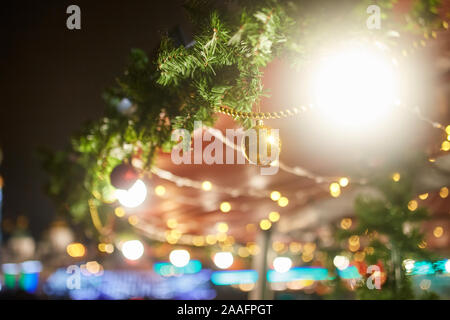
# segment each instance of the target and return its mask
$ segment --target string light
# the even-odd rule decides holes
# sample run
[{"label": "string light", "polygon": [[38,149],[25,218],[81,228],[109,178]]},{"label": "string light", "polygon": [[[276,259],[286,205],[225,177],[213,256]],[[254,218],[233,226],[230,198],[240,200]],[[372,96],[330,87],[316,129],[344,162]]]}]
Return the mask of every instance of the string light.
[{"label": "string light", "polygon": [[86,249],[84,245],[80,243],[70,243],[66,248],[68,255],[75,258],[82,257],[85,255],[86,251]]},{"label": "string light", "polygon": [[429,194],[427,193],[423,193],[425,194],[421,194],[417,197],[419,197],[419,199],[424,200],[428,198]]},{"label": "string light", "polygon": [[271,222],[275,222],[279,221],[280,217],[280,214],[278,212],[274,211],[273,211],[269,213],[269,219]]},{"label": "string light", "polygon": [[139,220],[139,218],[135,215],[131,215],[133,216],[129,216],[128,220],[129,224],[133,226],[137,224],[138,224]]},{"label": "string light", "polygon": [[447,198],[449,194],[449,189],[446,187],[442,187],[439,192],[440,197],[443,198]]},{"label": "string light", "polygon": [[228,202],[222,202],[220,205],[220,210],[225,213],[228,213],[231,209],[231,204]]},{"label": "string light", "polygon": [[397,172],[393,174],[392,177],[392,178],[394,182],[398,182],[399,181],[401,177],[400,173]]},{"label": "string light", "polygon": [[204,191],[210,191],[212,189],[212,185],[211,182],[207,181],[204,181],[201,186]]},{"label": "string light", "polygon": [[281,193],[277,191],[272,191],[270,195],[271,200],[276,201],[278,201],[281,197]]},{"label": "string light", "polygon": [[339,184],[341,187],[345,187],[348,186],[349,182],[349,179],[347,177],[343,177],[339,179]]},{"label": "string light", "polygon": [[286,207],[288,205],[289,201],[287,197],[281,197],[278,201],[278,205],[281,207]]},{"label": "string light", "polygon": [[159,186],[156,186],[154,190],[156,195],[160,196],[161,197],[165,195],[166,191],[165,187],[161,185],[157,185]]},{"label": "string light", "polygon": [[329,188],[331,196],[337,198],[341,193],[341,189],[339,184],[335,182],[334,182],[330,184]]},{"label": "string light", "polygon": [[444,232],[443,228],[440,226],[436,227],[433,231],[433,235],[437,238],[443,237],[442,236]]},{"label": "string light", "polygon": [[416,200],[412,200],[411,201],[410,200],[408,204],[408,208],[410,211],[414,211],[418,208],[418,204]]},{"label": "string light", "polygon": [[172,218],[170,219],[168,219],[166,224],[167,224],[168,227],[172,229],[176,228],[178,225],[178,223],[176,219]]},{"label": "string light", "polygon": [[349,218],[344,218],[343,220],[342,218],[340,225],[342,229],[346,230],[350,228],[352,224],[352,220]]},{"label": "string light", "polygon": [[125,211],[122,207],[118,207],[116,208],[115,208],[114,212],[116,216],[120,218],[124,216],[125,215]]},{"label": "string light", "polygon": [[260,221],[260,228],[263,230],[269,230],[271,228],[272,224],[268,219],[264,219]]},{"label": "string light", "polygon": [[224,222],[221,222],[217,224],[217,228],[216,226],[218,232],[222,233],[226,233],[229,229],[228,224]]}]

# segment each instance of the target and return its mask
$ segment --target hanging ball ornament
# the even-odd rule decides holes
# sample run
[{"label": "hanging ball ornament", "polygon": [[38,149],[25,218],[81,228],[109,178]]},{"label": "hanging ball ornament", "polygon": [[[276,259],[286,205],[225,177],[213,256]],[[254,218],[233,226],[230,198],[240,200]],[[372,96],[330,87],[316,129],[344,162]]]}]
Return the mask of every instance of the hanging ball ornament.
[{"label": "hanging ball ornament", "polygon": [[249,162],[261,166],[266,166],[271,165],[274,161],[278,159],[281,149],[281,139],[279,138],[278,129],[273,129],[263,124],[262,120],[257,120],[256,126],[246,131],[241,142],[241,147],[245,157]]},{"label": "hanging ball ornament", "polygon": [[113,169],[110,175],[110,179],[111,183],[115,188],[127,190],[131,188],[135,183],[139,177],[138,171],[130,164],[126,163],[122,163]]}]

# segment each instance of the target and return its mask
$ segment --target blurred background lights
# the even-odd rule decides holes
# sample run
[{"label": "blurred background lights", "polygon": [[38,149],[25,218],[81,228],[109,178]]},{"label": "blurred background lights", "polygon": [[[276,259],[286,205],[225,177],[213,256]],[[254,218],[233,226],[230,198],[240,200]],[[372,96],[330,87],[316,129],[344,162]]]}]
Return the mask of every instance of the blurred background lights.
[{"label": "blurred background lights", "polygon": [[159,185],[155,187],[154,191],[157,196],[164,196],[166,192],[166,190],[164,186],[160,185]]},{"label": "blurred background lights", "polygon": [[280,214],[278,212],[274,211],[273,211],[269,213],[269,220],[272,222],[277,222],[280,218]]},{"label": "blurred background lights", "polygon": [[115,190],[115,195],[119,202],[124,206],[130,208],[134,208],[138,206],[144,202],[146,198],[147,194],[147,189],[145,184],[142,180],[138,179],[131,188],[127,190],[119,189]]},{"label": "blurred background lights", "polygon": [[360,46],[349,46],[336,51],[339,53],[323,57],[313,80],[314,101],[320,111],[334,122],[341,125],[360,127],[379,119],[387,113],[397,100],[397,79],[392,61],[381,55],[381,50]]},{"label": "blurred background lights", "polygon": [[436,226],[438,227],[434,228],[433,233],[433,235],[437,238],[443,237],[442,236],[444,232],[443,228],[441,226]]},{"label": "blurred background lights", "polygon": [[339,270],[343,270],[346,269],[349,265],[349,260],[346,256],[338,255],[333,259],[333,263]]},{"label": "blurred background lights", "polygon": [[229,228],[227,223],[223,222],[221,222],[217,224],[216,228],[219,233],[225,233],[227,232]]},{"label": "blurred background lights", "polygon": [[260,228],[263,230],[267,230],[271,228],[272,224],[268,219],[264,219],[262,220],[261,220],[260,224]]},{"label": "blurred background lights", "polygon": [[441,187],[439,194],[441,198],[447,198],[449,194],[449,189],[447,187],[443,187],[442,189]]},{"label": "blurred background lights", "polygon": [[339,196],[341,192],[340,185],[338,183],[334,182],[330,184],[329,188],[331,196],[336,198],[337,197]]},{"label": "blurred background lights", "polygon": [[228,213],[231,209],[231,204],[228,202],[222,202],[220,205],[220,210],[225,213]]},{"label": "blurred background lights", "polygon": [[445,264],[445,271],[448,273],[450,273],[450,259],[448,259]]},{"label": "blurred background lights", "polygon": [[397,182],[399,181],[401,177],[400,173],[396,172],[397,173],[393,173],[392,177],[393,181]]},{"label": "blurred background lights", "polygon": [[273,262],[273,266],[276,272],[283,273],[287,272],[291,269],[292,265],[292,260],[288,257],[276,257]]},{"label": "blurred background lights", "polygon": [[214,259],[213,259],[216,266],[221,269],[226,269],[230,267],[233,263],[234,259],[232,253],[230,252],[219,252],[214,255]]},{"label": "blurred background lights", "polygon": [[84,245],[80,243],[72,243],[67,246],[66,250],[70,257],[82,257],[85,255],[86,251],[86,249]]},{"label": "blurred background lights", "polygon": [[122,207],[118,207],[116,208],[115,208],[114,212],[116,216],[120,218],[124,216],[125,215],[125,211]]},{"label": "blurred background lights", "polygon": [[341,187],[345,187],[348,186],[349,182],[349,179],[345,177],[343,177],[339,179],[339,184]]},{"label": "blurred background lights", "polygon": [[408,208],[410,211],[414,211],[418,208],[418,204],[416,200],[412,200],[411,201],[410,200],[408,204]]},{"label": "blurred background lights", "polygon": [[276,201],[278,201],[280,199],[281,195],[281,193],[277,191],[272,191],[270,195],[271,200]]},{"label": "blurred background lights", "polygon": [[142,257],[142,256],[144,252],[144,247],[141,241],[137,240],[131,240],[124,242],[121,247],[122,254],[123,254],[126,259],[131,260],[137,260]]},{"label": "blurred background lights", "polygon": [[286,207],[288,205],[289,201],[287,197],[281,197],[278,201],[278,205],[281,207]]},{"label": "blurred background lights", "polygon": [[172,229],[177,227],[178,225],[177,220],[173,218],[169,219],[168,219],[166,224],[167,224],[168,227]]},{"label": "blurred background lights", "polygon": [[183,249],[172,250],[169,256],[169,259],[172,264],[177,267],[181,267],[180,268],[185,266],[189,263],[190,259],[190,255],[188,251]]},{"label": "blurred background lights", "polygon": [[202,184],[202,189],[205,191],[210,191],[212,189],[212,185],[210,181],[204,181]]}]

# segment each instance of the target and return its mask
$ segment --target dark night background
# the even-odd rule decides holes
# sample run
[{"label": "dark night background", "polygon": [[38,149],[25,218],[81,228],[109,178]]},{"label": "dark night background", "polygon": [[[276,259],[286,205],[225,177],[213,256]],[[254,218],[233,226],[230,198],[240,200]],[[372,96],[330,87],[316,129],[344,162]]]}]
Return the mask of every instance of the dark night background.
[{"label": "dark night background", "polygon": [[[70,135],[77,131],[84,122],[101,116],[105,107],[101,94],[105,88],[114,84],[115,77],[123,71],[131,48],[141,48],[149,52],[157,47],[162,34],[179,24],[189,36],[189,26],[181,1],[107,1],[103,0],[77,1],[21,1],[2,1],[1,9],[0,48],[0,85],[2,94],[0,100],[0,147],[3,151],[4,157],[0,171],[5,180],[4,197],[4,217],[16,218],[20,214],[29,218],[30,230],[34,236],[39,236],[41,232],[51,221],[55,214],[51,200],[47,198],[43,190],[46,178],[37,155],[37,150],[41,145],[55,149],[62,148],[69,143]],[[81,7],[81,30],[67,30],[66,25],[66,9],[71,3]]]}]

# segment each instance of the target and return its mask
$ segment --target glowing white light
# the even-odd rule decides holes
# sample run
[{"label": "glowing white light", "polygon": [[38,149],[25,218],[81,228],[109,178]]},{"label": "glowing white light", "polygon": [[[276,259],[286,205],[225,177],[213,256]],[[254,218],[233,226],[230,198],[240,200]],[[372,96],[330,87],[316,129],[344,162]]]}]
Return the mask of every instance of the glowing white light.
[{"label": "glowing white light", "polygon": [[292,265],[292,260],[288,257],[278,257],[274,259],[273,264],[274,268],[276,272],[283,273],[287,272],[291,269]]},{"label": "glowing white light", "polygon": [[234,259],[232,253],[230,252],[219,252],[214,255],[214,262],[218,268],[222,269],[226,269],[230,267],[233,263]]},{"label": "glowing white light", "polygon": [[187,265],[189,263],[190,259],[190,255],[188,251],[186,250],[174,250],[170,253],[169,257],[170,261],[174,266],[179,267],[183,267]]},{"label": "glowing white light", "polygon": [[340,255],[336,256],[335,257],[333,261],[334,265],[340,270],[345,270],[349,265],[349,260],[348,258],[344,256],[338,256]]},{"label": "glowing white light", "polygon": [[450,260],[447,260],[445,264],[445,269],[447,273],[450,273]]},{"label": "glowing white light", "polygon": [[129,260],[136,260],[142,257],[142,256],[144,252],[144,247],[141,241],[137,240],[131,240],[123,243],[121,247],[122,254]]},{"label": "glowing white light", "polygon": [[413,270],[415,262],[415,261],[411,259],[407,259],[403,261],[403,264],[407,273],[409,273]]},{"label": "glowing white light", "polygon": [[141,180],[137,180],[131,188],[127,190],[119,189],[115,190],[115,195],[119,202],[124,206],[130,208],[134,208],[138,206],[143,203],[146,198],[147,194],[147,189],[145,183]]},{"label": "glowing white light", "polygon": [[388,58],[383,56],[378,48],[352,47],[344,50],[336,54],[327,56],[323,58],[313,81],[314,100],[319,110],[333,121],[346,126],[365,125],[385,115],[398,99],[397,95],[398,87],[394,66]]}]

